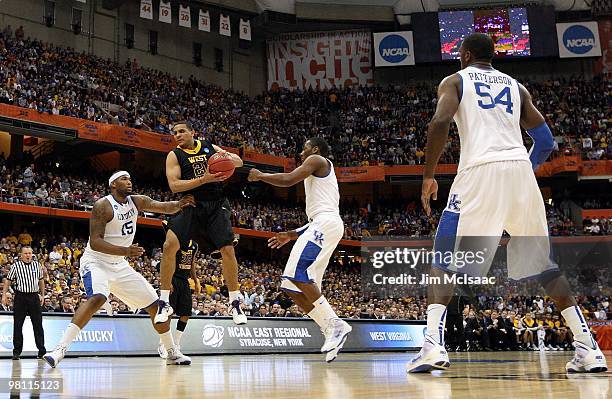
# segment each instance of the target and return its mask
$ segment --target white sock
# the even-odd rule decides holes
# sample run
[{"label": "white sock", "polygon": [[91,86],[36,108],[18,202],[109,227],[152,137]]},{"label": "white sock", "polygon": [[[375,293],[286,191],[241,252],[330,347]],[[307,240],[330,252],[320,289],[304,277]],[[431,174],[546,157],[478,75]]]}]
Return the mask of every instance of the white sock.
[{"label": "white sock", "polygon": [[170,290],[161,290],[161,292],[160,299],[165,302],[168,303],[169,303],[169,300]]},{"label": "white sock", "polygon": [[76,324],[70,323],[64,333],[60,342],[59,341],[59,345],[64,345],[62,346],[68,347],[72,342],[79,334],[81,330]]},{"label": "white sock", "polygon": [[239,290],[235,291],[229,291],[229,302],[231,303],[235,300],[239,300],[241,297],[242,296]]},{"label": "white sock", "polygon": [[447,311],[446,310],[446,306],[441,304],[430,304],[427,309],[427,335],[431,336],[437,342],[441,345],[444,345],[444,331]]},{"label": "white sock", "polygon": [[180,341],[182,337],[184,331],[176,330],[174,334],[174,341],[177,346],[180,345]]},{"label": "white sock", "polygon": [[313,303],[314,308],[318,311],[320,316],[316,317],[320,317],[323,324],[320,325],[321,327],[327,324],[330,319],[339,318],[325,297],[322,296]]},{"label": "white sock", "polygon": [[321,312],[321,308],[316,306],[308,313],[308,315],[318,326],[322,328],[325,326],[326,322]]},{"label": "white sock", "polygon": [[579,307],[577,306],[571,306],[561,311],[561,314],[566,321],[573,334],[574,340],[582,343],[585,345],[594,349],[598,347],[590,332],[589,328]]},{"label": "white sock", "polygon": [[174,348],[174,343],[172,335],[170,330],[166,332],[158,335],[160,335],[160,339],[164,346],[166,350],[170,350]]}]

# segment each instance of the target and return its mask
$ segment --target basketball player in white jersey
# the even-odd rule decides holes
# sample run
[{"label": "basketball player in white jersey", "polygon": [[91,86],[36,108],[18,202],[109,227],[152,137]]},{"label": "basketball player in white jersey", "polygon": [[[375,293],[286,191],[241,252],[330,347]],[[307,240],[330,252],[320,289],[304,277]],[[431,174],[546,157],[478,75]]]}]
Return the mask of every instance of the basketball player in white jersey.
[{"label": "basketball player in white jersey", "polygon": [[[451,120],[455,119],[461,142],[461,152],[457,175],[450,190],[448,202],[440,220],[434,244],[435,251],[455,251],[467,242],[484,239],[488,247],[496,249],[502,232],[506,230],[511,236],[508,246],[508,278],[515,280],[536,278],[556,303],[574,336],[575,356],[566,366],[566,372],[607,372],[606,359],[593,338],[566,280],[550,257],[547,221],[543,200],[533,171],[548,158],[553,148],[553,136],[543,117],[533,104],[529,92],[513,78],[493,68],[491,62],[494,55],[494,43],[488,35],[473,34],[466,37],[460,49],[462,70],[444,79],[439,86],[437,109],[429,125],[422,195],[422,201],[426,214],[430,214],[430,198],[437,199],[438,186],[434,176],[435,168],[446,143]],[[446,369],[450,365],[448,355],[444,347],[444,330],[447,305],[452,295],[454,286],[450,284],[429,284],[428,291],[427,328],[423,348],[408,366],[408,372],[428,372],[435,369]],[[441,261],[433,262],[430,275],[444,280],[444,275],[467,270]],[[521,127],[533,138],[534,144],[528,154],[523,144]],[[491,263],[485,263],[479,273],[486,274]]]},{"label": "basketball player in white jersey", "polygon": [[[133,242],[136,231],[138,213],[142,211],[166,214],[173,214],[188,206],[193,206],[194,201],[192,196],[183,197],[180,201],[158,202],[145,195],[131,195],[132,185],[129,173],[125,171],[120,171],[113,174],[109,179],[111,194],[98,200],[93,206],[90,222],[90,238],[80,260],[80,272],[88,298],[87,302],[80,305],[57,347],[52,352],[45,354],[44,359],[51,367],[55,367],[64,357],[68,347],[112,293],[133,309],[145,309],[153,321],[158,309],[158,295],[149,282],[129,265],[125,257],[138,257],[144,253],[144,249]],[[158,324],[152,323],[168,351],[166,364],[189,365],[192,360],[185,356],[175,347],[170,330],[170,322]]]},{"label": "basketball player in white jersey", "polygon": [[325,337],[321,352],[326,354],[326,361],[331,362],[336,358],[352,328],[349,324],[339,318],[321,292],[322,280],[330,258],[342,237],[344,232],[344,225],[339,213],[339,190],[332,162],[328,160],[329,147],[323,138],[310,138],[304,145],[301,155],[302,165],[289,173],[268,174],[252,168],[247,179],[251,181],[262,181],[278,187],[290,187],[304,180],[306,203],[306,213],[309,220],[309,224],[292,231],[278,233],[269,240],[269,248],[280,248],[291,240],[296,239],[283,273],[281,286],[301,309],[311,317],[320,327]]}]

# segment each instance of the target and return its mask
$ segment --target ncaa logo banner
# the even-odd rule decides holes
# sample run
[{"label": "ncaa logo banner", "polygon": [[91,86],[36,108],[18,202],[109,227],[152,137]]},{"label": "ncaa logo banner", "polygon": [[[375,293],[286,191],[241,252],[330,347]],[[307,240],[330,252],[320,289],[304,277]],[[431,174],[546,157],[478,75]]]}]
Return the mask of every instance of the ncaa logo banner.
[{"label": "ncaa logo banner", "polygon": [[373,36],[375,60],[375,66],[395,66],[414,65],[415,61],[413,39],[413,31],[404,31],[402,32],[394,32],[374,33]]},{"label": "ncaa logo banner", "polygon": [[592,22],[560,23],[556,24],[560,58],[587,57],[596,57],[602,55],[597,22],[591,21]]}]

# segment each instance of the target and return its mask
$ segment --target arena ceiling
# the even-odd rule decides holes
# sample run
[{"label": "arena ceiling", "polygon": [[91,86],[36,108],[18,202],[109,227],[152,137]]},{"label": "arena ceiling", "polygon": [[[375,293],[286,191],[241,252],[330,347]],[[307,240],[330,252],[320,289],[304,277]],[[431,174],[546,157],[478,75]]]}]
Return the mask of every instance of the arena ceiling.
[{"label": "arena ceiling", "polygon": [[[556,11],[583,11],[591,8],[589,0],[179,0],[170,0],[174,3],[186,3],[196,6],[205,6],[233,11],[237,13],[249,14],[253,17],[271,12],[282,13],[302,21],[338,21],[387,23],[404,25],[410,23],[410,14],[422,12],[434,12],[442,9],[488,7],[520,5],[553,5]],[[117,0],[103,0],[104,7],[112,9],[121,5],[125,1]]]},{"label": "arena ceiling", "polygon": [[300,4],[308,4],[312,6],[321,5],[338,5],[358,7],[392,7],[396,14],[423,12],[426,11],[437,11],[441,8],[466,8],[515,5],[521,4],[554,5],[557,11],[565,11],[572,10],[576,11],[590,9],[590,2],[583,0],[535,0],[529,1],[505,0],[253,0],[257,5],[258,9],[263,11],[267,10],[293,14],[296,12],[296,7]]}]

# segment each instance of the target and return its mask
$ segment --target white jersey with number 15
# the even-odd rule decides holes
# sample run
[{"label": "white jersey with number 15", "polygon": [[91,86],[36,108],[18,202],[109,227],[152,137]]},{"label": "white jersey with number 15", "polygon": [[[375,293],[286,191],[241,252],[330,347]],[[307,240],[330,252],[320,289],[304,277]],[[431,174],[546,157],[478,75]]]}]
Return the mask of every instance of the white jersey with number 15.
[{"label": "white jersey with number 15", "polygon": [[[104,240],[111,244],[123,247],[128,247],[132,245],[135,236],[138,214],[138,209],[129,195],[124,204],[117,202],[111,194],[105,197],[109,202],[113,210],[113,217],[106,225],[104,235]],[[112,263],[116,263],[121,262],[124,258],[123,256],[111,255],[92,250],[88,241],[84,254],[90,256]]]}]

